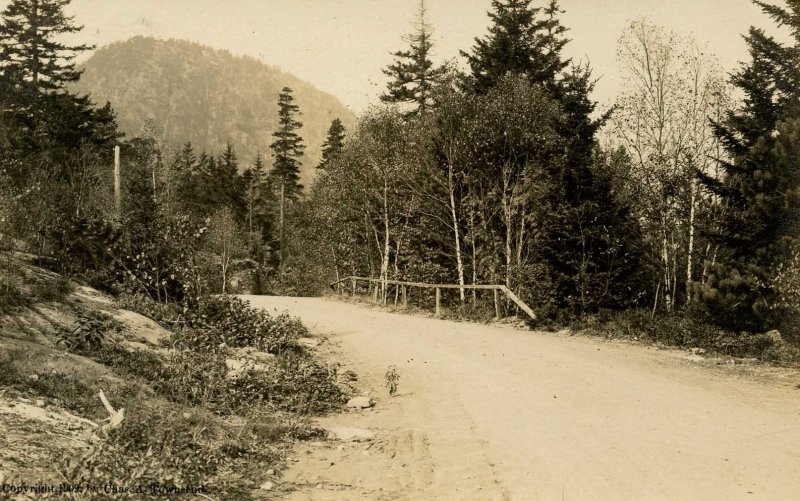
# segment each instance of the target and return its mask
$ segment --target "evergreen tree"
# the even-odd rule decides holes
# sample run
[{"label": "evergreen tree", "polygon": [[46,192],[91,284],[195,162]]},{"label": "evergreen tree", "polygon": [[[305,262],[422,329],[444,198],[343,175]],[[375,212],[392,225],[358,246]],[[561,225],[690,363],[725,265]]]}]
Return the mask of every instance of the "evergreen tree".
[{"label": "evergreen tree", "polygon": [[228,142],[218,158],[213,176],[212,182],[215,189],[215,206],[220,209],[225,208],[230,208],[237,217],[241,217],[244,209],[245,187],[242,179],[239,173],[239,166],[235,151],[231,143]]},{"label": "evergreen tree", "polygon": [[608,113],[596,119],[592,118],[597,104],[589,98],[594,86],[590,69],[586,67],[573,67],[554,87],[554,92],[562,110],[556,129],[562,141],[563,153],[547,165],[551,179],[548,196],[551,217],[546,220],[541,239],[545,250],[544,255],[552,273],[552,282],[558,296],[563,302],[561,306],[580,316],[598,309],[626,307],[642,298],[646,280],[642,272],[643,250],[640,244],[642,238],[641,231],[628,206],[615,196],[611,187],[612,180],[605,155],[598,152],[596,134],[608,118]]},{"label": "evergreen tree", "polygon": [[295,104],[291,89],[285,86],[279,96],[279,130],[272,134],[276,139],[270,146],[273,158],[273,168],[270,175],[276,182],[276,188],[284,192],[284,196],[293,200],[302,192],[303,187],[299,182],[299,171],[301,164],[299,158],[303,156],[305,146],[302,138],[296,132],[304,125],[295,118],[300,114],[299,106]]},{"label": "evergreen tree", "polygon": [[433,46],[432,42],[433,28],[426,22],[424,0],[420,0],[415,31],[403,38],[410,45],[408,50],[394,52],[395,62],[383,70],[384,74],[391,78],[387,85],[387,92],[381,96],[381,101],[395,103],[406,103],[417,106],[411,113],[425,112],[432,104],[434,86],[441,81],[447,72],[446,67],[435,67],[431,59]]},{"label": "evergreen tree", "polygon": [[470,87],[481,93],[496,85],[499,79],[510,73],[525,76],[533,84],[552,84],[559,73],[569,65],[569,60],[562,59],[561,52],[568,40],[562,37],[566,30],[559,22],[558,16],[561,12],[557,0],[551,0],[547,7],[531,7],[531,0],[492,0],[492,9],[489,13],[492,24],[489,30],[489,35],[484,39],[475,38],[475,44],[471,54],[462,51],[462,56],[466,57],[470,66],[471,74],[467,80]]},{"label": "evergreen tree", "polygon": [[[596,133],[608,119],[608,113],[594,119],[596,104],[590,97],[594,84],[589,66],[574,66],[560,54],[568,41],[564,36],[566,30],[557,17],[562,13],[557,0],[551,0],[546,7],[533,7],[530,0],[493,0],[490,16],[493,22],[486,39],[477,39],[471,55],[465,53],[472,71],[466,81],[468,88],[480,94],[490,92],[510,74],[524,78],[531,85],[542,89],[560,107],[553,124],[559,140],[548,145],[537,145],[545,176],[531,185],[533,190],[526,194],[544,200],[548,216],[536,230],[539,235],[533,251],[548,271],[549,277],[537,276],[536,282],[548,281],[554,304],[576,315],[582,315],[602,307],[621,307],[641,296],[636,270],[640,266],[641,253],[636,241],[639,229],[627,206],[612,195],[604,157],[597,153]],[[542,289],[541,285],[527,284]]]},{"label": "evergreen tree", "polygon": [[280,247],[279,252],[279,266],[282,266],[285,252],[285,245],[284,238],[285,234],[286,204],[287,199],[295,200],[302,191],[303,187],[299,182],[299,171],[300,163],[299,159],[303,154],[305,147],[303,140],[295,131],[302,127],[302,123],[295,119],[300,113],[299,106],[295,104],[291,89],[285,86],[279,96],[279,130],[272,134],[276,139],[271,145],[273,160],[273,167],[271,174],[273,185],[279,195],[279,233],[278,238]]},{"label": "evergreen tree", "polygon": [[751,28],[746,38],[751,58],[732,78],[732,82],[743,91],[745,98],[740,108],[729,113],[724,122],[714,124],[716,134],[725,147],[729,160],[719,160],[723,175],[721,180],[698,172],[702,185],[718,198],[723,209],[721,218],[706,232],[716,247],[716,258],[707,283],[702,285],[699,296],[701,309],[720,325],[731,328],[758,331],[777,325],[778,319],[772,307],[777,300],[772,280],[776,269],[786,260],[799,238],[797,224],[800,183],[800,138],[797,133],[798,129],[800,93],[800,72],[798,68],[800,49],[800,0],[788,0],[788,10],[756,1],[779,25],[788,25],[794,36],[794,46],[785,46],[761,30]]},{"label": "evergreen tree", "polygon": [[317,167],[319,169],[326,169],[329,163],[339,156],[344,145],[345,133],[345,128],[338,117],[332,121],[327,133],[327,138],[322,147],[322,159],[320,163]]},{"label": "evergreen tree", "polygon": [[77,54],[93,48],[87,45],[65,45],[57,40],[61,35],[78,32],[82,27],[74,25],[71,17],[66,16],[63,10],[72,0],[13,0],[0,15],[0,71],[7,77],[38,92],[62,89],[66,84],[78,80],[80,73],[72,61]]},{"label": "evergreen tree", "polygon": [[247,221],[248,229],[251,236],[258,232],[261,232],[262,238],[266,237],[265,232],[267,224],[265,217],[268,213],[269,184],[262,155],[258,151],[253,166],[248,168],[243,175],[243,179],[246,191],[246,199]]}]

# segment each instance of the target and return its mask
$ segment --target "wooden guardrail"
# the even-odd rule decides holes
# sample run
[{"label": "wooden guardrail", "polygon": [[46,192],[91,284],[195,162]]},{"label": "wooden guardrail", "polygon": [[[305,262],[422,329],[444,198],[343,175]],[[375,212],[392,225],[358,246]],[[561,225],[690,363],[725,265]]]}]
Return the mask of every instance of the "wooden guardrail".
[{"label": "wooden guardrail", "polygon": [[[498,298],[498,293],[501,292],[510,300],[514,303],[532,319],[536,321],[536,316],[532,309],[505,285],[485,285],[433,284],[392,280],[383,280],[378,278],[374,278],[353,276],[348,276],[332,282],[329,286],[335,290],[343,283],[348,282],[352,283],[353,294],[355,294],[357,282],[361,281],[376,284],[394,285],[400,288],[403,306],[407,305],[408,291],[408,287],[435,289],[435,311],[437,316],[441,315],[441,289],[489,290],[493,290],[495,295],[495,305],[497,318],[501,317]],[[375,299],[377,300],[378,287],[375,287]]]}]

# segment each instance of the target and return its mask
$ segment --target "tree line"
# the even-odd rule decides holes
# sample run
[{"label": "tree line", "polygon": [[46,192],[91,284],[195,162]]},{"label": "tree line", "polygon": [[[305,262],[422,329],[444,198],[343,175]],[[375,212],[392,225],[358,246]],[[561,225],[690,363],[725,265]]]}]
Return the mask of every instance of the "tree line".
[{"label": "tree line", "polygon": [[[67,0],[14,0],[2,14],[0,29],[0,113],[1,238],[8,249],[23,241],[40,255],[51,255],[59,268],[108,289],[129,287],[163,301],[186,300],[210,291],[228,292],[234,274],[244,272],[254,292],[318,294],[328,282],[351,274],[381,278],[380,299],[388,303],[397,292],[385,284],[388,279],[457,284],[505,284],[536,309],[540,319],[571,320],[606,311],[646,308],[656,314],[687,314],[735,330],[789,329],[798,309],[798,141],[800,86],[800,1],[790,0],[784,8],[756,1],[775,23],[792,31],[790,45],[757,28],[746,35],[750,58],[728,78],[704,46],[644,20],[632,21],[618,40],[618,59],[626,78],[614,107],[601,111],[591,96],[596,82],[589,64],[573,61],[562,53],[569,42],[557,0],[539,6],[528,0],[492,0],[489,31],[461,53],[467,70],[433,63],[434,34],[421,1],[415,28],[384,72],[390,79],[381,105],[368,109],[350,132],[336,119],[331,124],[313,186],[301,187],[298,174],[304,147],[300,109],[288,87],[278,97],[280,122],[269,151],[244,169],[230,145],[216,155],[161,143],[159,128],[150,122],[136,138],[126,139],[118,132],[110,104],[96,109],[86,96],[71,95],[66,86],[80,76],[71,58],[91,47],[59,45],[54,35],[79,30],[62,12]],[[114,145],[121,146],[124,160],[122,212],[115,214],[108,172]],[[495,311],[475,290],[457,289],[447,300],[454,309]]]},{"label": "tree line", "polygon": [[[601,112],[591,97],[595,83],[590,66],[563,56],[567,35],[557,0],[538,6],[526,0],[493,0],[488,34],[461,53],[469,66],[465,72],[431,63],[433,33],[421,2],[415,30],[405,38],[408,45],[383,72],[391,78],[382,99],[388,105],[366,111],[333,160],[327,162],[304,203],[303,236],[293,259],[297,266],[329,281],[348,275],[439,283],[508,285],[546,318],[568,320],[611,310],[646,307],[654,314],[687,314],[735,331],[760,331],[777,327],[790,331],[797,314],[798,206],[798,67],[800,2],[789,0],[787,9],[756,1],[777,25],[792,28],[793,45],[784,44],[762,30],[752,29],[745,37],[751,56],[728,79],[713,56],[699,43],[642,19],[630,22],[618,40],[618,57],[625,79],[614,107]],[[453,307],[481,307],[481,298],[462,289],[451,300]],[[392,289],[381,286],[381,300],[389,302]]]},{"label": "tree line", "polygon": [[[274,160],[270,169],[267,158],[258,153],[252,165],[242,167],[230,143],[221,152],[196,152],[191,143],[176,147],[162,142],[163,132],[152,120],[147,120],[138,136],[126,139],[118,129],[110,103],[97,109],[87,96],[72,94],[69,86],[81,77],[73,60],[77,54],[94,48],[87,45],[66,45],[60,42],[64,35],[79,32],[81,27],[63,13],[70,0],[13,0],[0,15],[0,244],[9,256],[6,273],[12,273],[11,259],[15,250],[29,250],[58,269],[106,290],[127,290],[145,294],[161,302],[192,300],[207,292],[228,292],[233,270],[244,271],[249,288],[263,291],[264,283],[282,264],[287,207],[297,200],[304,188],[299,184],[299,168],[305,145],[298,132],[300,111],[288,86],[277,96],[279,121],[268,155]],[[112,178],[113,152],[115,145],[121,148],[121,208],[115,208]]]}]

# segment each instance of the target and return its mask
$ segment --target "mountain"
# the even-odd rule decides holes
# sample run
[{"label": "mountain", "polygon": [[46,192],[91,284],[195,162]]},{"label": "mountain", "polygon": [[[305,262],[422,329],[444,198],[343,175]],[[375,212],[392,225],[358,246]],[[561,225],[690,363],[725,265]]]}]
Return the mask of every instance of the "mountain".
[{"label": "mountain", "polygon": [[269,147],[278,124],[278,94],[284,86],[290,87],[302,114],[300,119],[304,125],[300,132],[307,146],[301,173],[301,180],[307,187],[313,178],[314,170],[321,156],[321,148],[331,121],[338,117],[346,126],[354,124],[355,116],[333,96],[288,73],[250,57],[242,57],[187,41],[177,40],[162,40],[139,36],[98,49],[83,65],[84,73],[72,90],[91,95],[93,101],[101,106],[108,100],[117,113],[118,125],[129,138],[140,134],[146,121],[150,118],[163,133],[163,139],[167,144],[176,145],[191,141],[197,152],[219,153],[228,141],[232,143],[242,166],[250,166],[258,150],[269,163],[270,153]]}]

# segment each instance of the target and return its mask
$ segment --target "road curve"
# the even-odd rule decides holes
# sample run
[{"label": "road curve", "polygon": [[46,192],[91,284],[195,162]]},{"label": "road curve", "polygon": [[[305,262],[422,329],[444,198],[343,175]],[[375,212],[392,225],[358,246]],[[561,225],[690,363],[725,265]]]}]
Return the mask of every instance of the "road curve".
[{"label": "road curve", "polygon": [[390,364],[400,367],[404,425],[424,435],[433,471],[422,490],[426,499],[701,500],[800,500],[800,391],[731,377],[653,349],[587,339],[390,313],[329,299],[248,296],[254,306],[296,314],[313,331],[335,339],[360,372],[380,377]]}]

